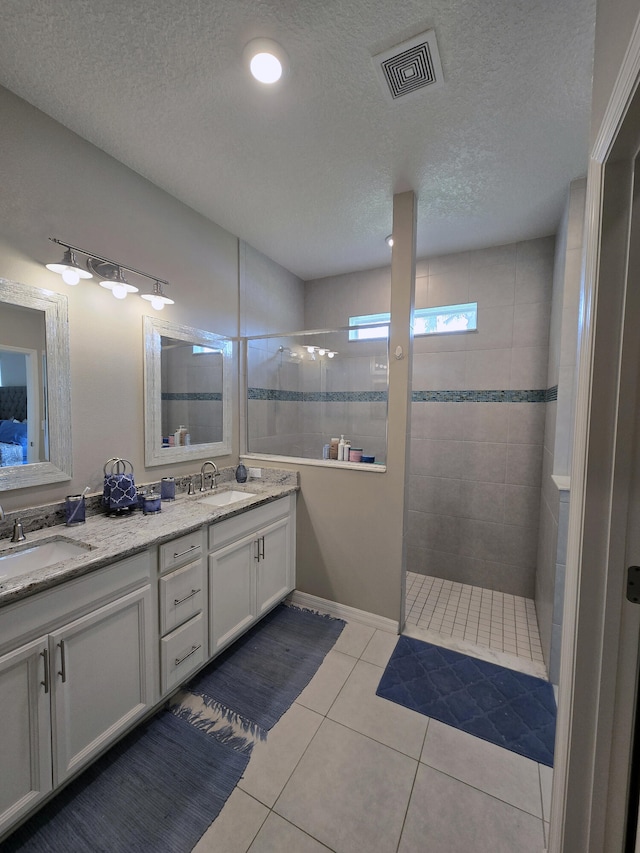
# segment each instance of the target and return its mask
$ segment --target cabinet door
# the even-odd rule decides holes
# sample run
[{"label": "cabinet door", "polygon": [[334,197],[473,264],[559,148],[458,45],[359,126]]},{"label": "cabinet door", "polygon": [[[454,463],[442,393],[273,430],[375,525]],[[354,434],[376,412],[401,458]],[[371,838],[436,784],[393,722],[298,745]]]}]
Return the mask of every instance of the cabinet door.
[{"label": "cabinet door", "polygon": [[47,670],[48,638],[42,637],[0,657],[0,752],[2,767],[0,775],[0,834],[52,789],[49,675]]},{"label": "cabinet door", "polygon": [[257,559],[257,539],[253,536],[244,538],[212,553],[209,557],[209,590],[210,654],[214,655],[247,628],[255,618],[254,563]]},{"label": "cabinet door", "polygon": [[58,784],[101,751],[122,733],[152,705],[153,659],[151,653],[151,587],[147,585],[69,624],[49,637],[52,657],[54,782]]},{"label": "cabinet door", "polygon": [[255,563],[256,573],[256,616],[260,616],[280,601],[292,590],[292,554],[289,546],[290,534],[290,518],[286,517],[258,532],[258,544],[260,559]]}]

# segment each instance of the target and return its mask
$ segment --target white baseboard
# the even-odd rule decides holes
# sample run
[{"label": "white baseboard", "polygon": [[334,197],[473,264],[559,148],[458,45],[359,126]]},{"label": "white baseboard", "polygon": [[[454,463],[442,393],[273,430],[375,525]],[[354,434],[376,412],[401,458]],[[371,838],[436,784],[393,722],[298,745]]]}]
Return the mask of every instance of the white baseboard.
[{"label": "white baseboard", "polygon": [[391,619],[374,614],[332,601],[295,590],[286,598],[292,605],[313,610],[350,621],[360,622],[371,627],[395,634],[399,634],[399,623]]}]

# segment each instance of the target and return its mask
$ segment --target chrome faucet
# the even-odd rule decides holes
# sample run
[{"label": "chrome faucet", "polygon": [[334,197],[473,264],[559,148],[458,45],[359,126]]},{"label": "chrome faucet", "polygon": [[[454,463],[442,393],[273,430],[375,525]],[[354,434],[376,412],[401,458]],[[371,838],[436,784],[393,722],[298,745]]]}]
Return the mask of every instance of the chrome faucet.
[{"label": "chrome faucet", "polygon": [[26,540],[26,536],[24,533],[23,526],[20,519],[15,519],[13,529],[11,540],[12,543],[20,542]]},{"label": "chrome faucet", "polygon": [[211,466],[213,470],[212,469],[211,476],[211,484],[210,489],[214,490],[216,486],[216,478],[218,475],[218,469],[216,463],[212,461],[208,460],[203,463],[201,470],[201,481],[200,492],[206,491],[205,483],[206,481],[206,474],[205,470],[206,466]]}]

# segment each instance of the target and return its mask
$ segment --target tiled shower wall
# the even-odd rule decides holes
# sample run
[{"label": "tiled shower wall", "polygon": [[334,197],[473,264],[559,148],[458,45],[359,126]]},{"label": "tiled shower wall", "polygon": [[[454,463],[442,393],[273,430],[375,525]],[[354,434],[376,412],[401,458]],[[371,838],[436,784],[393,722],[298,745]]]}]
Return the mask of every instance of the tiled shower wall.
[{"label": "tiled shower wall", "polygon": [[[478,332],[415,338],[414,345],[411,459],[407,566],[408,570],[530,598],[534,595],[547,382],[549,327],[554,261],[554,237],[550,237],[521,243],[427,259],[416,263],[416,308],[478,301]],[[388,268],[307,282],[305,286],[305,327],[324,328],[346,324],[350,315],[390,311],[390,272]]]},{"label": "tiled shower wall", "polygon": [[570,481],[577,370],[579,311],[584,217],[586,196],[586,178],[571,182],[565,212],[558,234],[549,345],[548,387],[557,389],[556,399],[550,400],[547,405],[543,459],[539,543],[535,598],[543,652],[551,681],[557,684],[559,676],[570,488]]},{"label": "tiled shower wall", "polygon": [[[187,428],[192,444],[198,444],[222,440],[223,420],[222,385],[222,355],[214,353],[194,354],[192,346],[185,345],[167,349],[163,348],[162,355],[162,375],[163,379],[162,402],[162,436],[168,436],[175,433],[179,426],[183,425]],[[184,392],[183,388],[190,388],[189,394]]]},{"label": "tiled shower wall", "polygon": [[530,598],[534,595],[547,377],[549,326],[554,264],[554,237],[435,258],[417,264],[416,308],[477,301],[478,305],[478,332],[415,338],[414,349],[408,549],[408,570]]}]

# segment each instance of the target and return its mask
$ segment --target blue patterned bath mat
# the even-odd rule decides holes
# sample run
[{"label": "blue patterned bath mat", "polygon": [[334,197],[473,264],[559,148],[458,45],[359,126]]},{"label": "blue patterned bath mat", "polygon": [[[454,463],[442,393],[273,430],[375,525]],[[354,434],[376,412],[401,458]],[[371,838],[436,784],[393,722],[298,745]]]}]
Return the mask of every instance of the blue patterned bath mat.
[{"label": "blue patterned bath mat", "polygon": [[378,686],[377,695],[392,701],[548,766],[553,766],[556,717],[556,706],[552,685],[547,681],[412,638],[401,636]]}]

